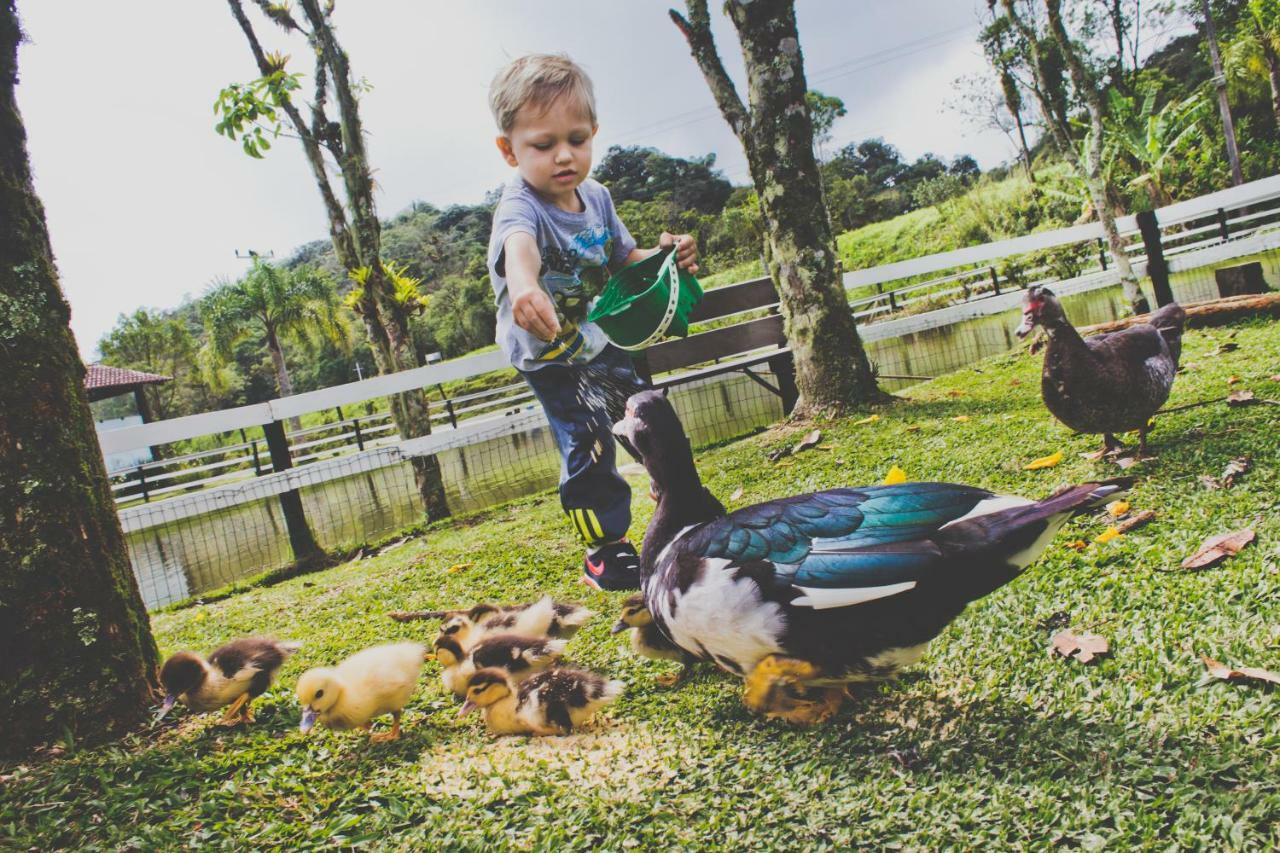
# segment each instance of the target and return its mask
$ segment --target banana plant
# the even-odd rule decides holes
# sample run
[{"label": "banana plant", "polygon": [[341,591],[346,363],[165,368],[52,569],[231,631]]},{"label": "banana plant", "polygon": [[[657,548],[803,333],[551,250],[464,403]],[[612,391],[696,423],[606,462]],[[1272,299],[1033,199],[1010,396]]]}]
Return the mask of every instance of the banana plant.
[{"label": "banana plant", "polygon": [[1188,145],[1202,140],[1204,136],[1203,124],[1209,108],[1208,100],[1198,94],[1181,101],[1171,101],[1159,109],[1155,108],[1157,92],[1148,91],[1138,104],[1138,100],[1111,90],[1108,120],[1109,137],[1116,149],[1112,155],[1125,157],[1136,174],[1128,183],[1129,188],[1146,190],[1153,206],[1158,207],[1171,203],[1173,199],[1168,187],[1168,179],[1177,154]]}]

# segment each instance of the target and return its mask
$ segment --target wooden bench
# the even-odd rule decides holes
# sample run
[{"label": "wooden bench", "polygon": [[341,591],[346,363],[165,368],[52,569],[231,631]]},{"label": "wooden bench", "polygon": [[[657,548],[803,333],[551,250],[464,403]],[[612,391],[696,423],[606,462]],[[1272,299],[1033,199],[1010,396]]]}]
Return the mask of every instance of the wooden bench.
[{"label": "wooden bench", "polygon": [[[728,372],[740,372],[780,397],[785,413],[790,413],[798,398],[792,356],[784,332],[783,318],[778,312],[779,298],[771,278],[764,277],[708,291],[691,313],[690,324],[703,323],[758,309],[769,309],[768,316],[661,342],[633,355],[638,373],[655,387],[665,392],[672,387]],[[776,387],[751,369],[766,363],[777,381]]]}]

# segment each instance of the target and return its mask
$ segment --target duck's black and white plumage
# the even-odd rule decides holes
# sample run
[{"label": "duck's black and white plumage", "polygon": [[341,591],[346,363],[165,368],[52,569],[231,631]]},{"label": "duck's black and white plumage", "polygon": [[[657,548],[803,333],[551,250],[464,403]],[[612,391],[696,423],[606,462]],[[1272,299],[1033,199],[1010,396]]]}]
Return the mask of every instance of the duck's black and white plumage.
[{"label": "duck's black and white plumage", "polygon": [[1078,432],[1104,434],[1104,451],[1114,451],[1123,447],[1114,434],[1137,430],[1139,434],[1139,454],[1145,454],[1150,419],[1169,397],[1178,368],[1185,311],[1174,302],[1150,314],[1146,321],[1112,332],[1082,338],[1068,320],[1059,302],[1050,289],[1036,286],[1028,288],[1023,301],[1023,321],[1016,333],[1023,338],[1037,325],[1045,329],[1048,339],[1042,371],[1042,395],[1047,408],[1061,423]]},{"label": "duck's black and white plumage", "polygon": [[459,714],[464,715],[478,708],[483,708],[486,728],[494,734],[561,735],[588,723],[600,708],[616,699],[625,687],[622,682],[608,679],[591,671],[566,668],[555,668],[541,671],[518,683],[503,668],[478,669],[471,677],[466,700]]},{"label": "duck's black and white plumage", "polygon": [[927,643],[970,603],[1010,581],[1039,556],[1063,524],[1075,514],[1101,504],[1123,489],[1124,481],[1082,484],[1038,502],[949,483],[921,483],[836,489],[776,500],[729,512],[700,483],[687,439],[671,404],[658,392],[642,392],[629,399],[626,416],[613,431],[650,472],[658,504],[645,536],[641,557],[642,592],[654,621],[676,647],[746,678],[769,656],[797,660],[793,683],[828,686],[888,676],[920,658]]},{"label": "duck's black and white plumage", "polygon": [[253,721],[249,703],[267,691],[284,661],[301,647],[301,643],[279,641],[264,637],[251,637],[234,640],[219,647],[205,659],[190,651],[181,651],[168,658],[161,669],[160,677],[166,696],[157,720],[162,717],[180,700],[193,711],[206,712],[229,706],[224,720]]},{"label": "duck's black and white plumage", "polygon": [[518,682],[557,663],[563,656],[568,640],[510,634],[487,635],[467,649],[450,635],[442,634],[435,640],[436,659],[442,666],[442,680],[446,688],[459,697],[464,696],[471,676],[477,669],[499,668],[508,672]]}]

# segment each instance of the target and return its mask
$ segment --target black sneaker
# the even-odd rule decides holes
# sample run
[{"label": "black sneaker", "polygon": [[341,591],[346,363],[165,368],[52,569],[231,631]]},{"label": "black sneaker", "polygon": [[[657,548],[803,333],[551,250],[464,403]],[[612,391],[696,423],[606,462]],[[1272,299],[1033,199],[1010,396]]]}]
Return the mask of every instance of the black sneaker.
[{"label": "black sneaker", "polygon": [[587,555],[584,560],[583,583],[595,589],[605,591],[632,590],[639,589],[640,584],[639,567],[639,555],[631,544],[626,540],[602,546]]}]

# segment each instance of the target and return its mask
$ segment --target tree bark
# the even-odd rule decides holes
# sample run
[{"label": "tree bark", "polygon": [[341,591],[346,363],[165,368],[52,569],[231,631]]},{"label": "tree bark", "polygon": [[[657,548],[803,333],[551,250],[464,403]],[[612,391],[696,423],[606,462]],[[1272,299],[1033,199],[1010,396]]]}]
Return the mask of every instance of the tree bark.
[{"label": "tree bark", "polygon": [[1205,31],[1205,39],[1209,50],[1217,99],[1224,132],[1224,140],[1232,175],[1233,185],[1238,186],[1244,183],[1234,125],[1227,90],[1227,83],[1220,56],[1215,25],[1208,0],[1202,0],[1201,4],[1204,17]]},{"label": "tree bark", "polygon": [[157,688],[157,652],[113,504],[83,382],[85,371],[69,327],[69,310],[58,285],[43,209],[32,184],[24,129],[15,98],[19,28],[15,0],[0,0],[0,221],[0,345],[0,493],[0,667],[0,752],[11,757],[64,736],[87,741],[121,732],[143,720]]},{"label": "tree bark", "polygon": [[732,0],[725,7],[740,37],[748,78],[748,107],[743,105],[717,54],[705,0],[687,0],[688,20],[674,10],[669,13],[687,41],[722,114],[744,147],[765,220],[768,269],[779,288],[787,337],[793,353],[800,398],[795,411],[801,415],[829,409],[837,410],[878,397],[880,392],[856,328],[837,268],[835,247],[813,145],[813,128],[805,99],[806,83],[792,0]]},{"label": "tree bark", "polygon": [[1050,35],[1065,60],[1076,92],[1085,103],[1089,117],[1092,140],[1087,157],[1080,156],[1064,117],[1060,117],[1053,106],[1045,61],[1037,35],[1016,11],[1015,0],[1002,0],[1007,15],[1029,45],[1032,71],[1036,84],[1033,89],[1046,124],[1059,151],[1071,164],[1086,186],[1105,236],[1126,299],[1135,313],[1145,313],[1151,309],[1139,286],[1116,223],[1111,203],[1111,192],[1103,175],[1101,161],[1104,142],[1103,108],[1100,91],[1071,42],[1061,19],[1060,0],[1045,0]]},{"label": "tree bark", "polygon": [[[270,324],[266,322],[266,345],[271,358],[280,397],[292,396],[294,392],[291,380],[280,342],[275,328]],[[294,417],[289,419],[290,430],[297,432],[302,428],[299,417]]]},{"label": "tree bark", "polygon": [[[365,294],[360,313],[379,373],[387,374],[419,366],[408,319],[394,302],[394,290],[380,261],[380,226],[373,197],[373,183],[366,152],[357,99],[351,87],[349,64],[332,31],[328,15],[315,0],[302,0],[300,4],[310,29],[305,31],[288,13],[277,8],[272,18],[288,31],[303,32],[315,53],[315,88],[309,125],[295,104],[286,100],[282,107],[302,145],[327,212],[331,238],[339,262],[349,271],[367,266],[371,271],[365,282]],[[429,521],[450,516],[439,460],[433,456],[412,459],[415,481]],[[413,391],[389,397],[392,418],[402,439],[431,434],[428,404],[424,391]],[[246,37],[260,73],[266,77],[272,68],[241,6],[241,0],[228,0],[232,13]],[[323,152],[328,151],[339,167],[348,204],[344,209],[329,179]],[[330,85],[337,99],[340,122],[330,122],[325,110]]]}]

